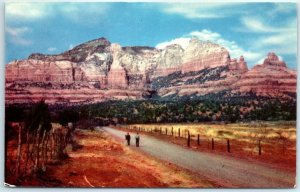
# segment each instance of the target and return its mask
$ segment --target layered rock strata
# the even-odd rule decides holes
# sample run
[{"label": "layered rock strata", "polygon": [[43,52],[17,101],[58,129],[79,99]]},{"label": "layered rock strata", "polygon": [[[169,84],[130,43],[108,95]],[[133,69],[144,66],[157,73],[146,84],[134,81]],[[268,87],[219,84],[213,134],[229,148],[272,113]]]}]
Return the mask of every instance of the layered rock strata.
[{"label": "layered rock strata", "polygon": [[240,92],[252,92],[261,95],[272,96],[281,95],[285,93],[296,93],[296,84],[297,82],[296,71],[288,69],[284,61],[280,61],[278,57],[274,52],[270,52],[267,57],[262,64],[258,64],[249,71],[243,74],[239,80],[234,84],[233,84],[232,88]]},{"label": "layered rock strata", "polygon": [[184,52],[182,59],[182,64],[181,71],[184,73],[192,71],[196,71],[201,70],[207,68],[213,68],[217,67],[226,66],[229,64],[230,58],[229,53],[225,48],[213,43],[207,42],[202,42],[195,38],[192,38],[188,46]]},{"label": "layered rock strata", "polygon": [[19,103],[36,102],[43,98],[51,104],[60,103],[87,103],[98,102],[110,99],[140,99],[151,96],[150,93],[157,92],[158,96],[165,97],[174,94],[179,96],[190,95],[204,95],[210,93],[216,93],[226,90],[238,92],[254,92],[260,94],[268,93],[275,96],[274,92],[291,93],[296,93],[296,73],[286,67],[285,63],[279,60],[275,53],[269,53],[263,64],[255,66],[252,70],[248,70],[246,62],[242,55],[239,60],[230,57],[229,52],[223,47],[213,43],[205,42],[192,38],[185,50],[179,45],[170,45],[161,50],[149,47],[122,47],[117,44],[112,44],[103,37],[77,46],[72,49],[61,54],[55,55],[31,54],[28,59],[14,61],[6,65],[6,103]]}]

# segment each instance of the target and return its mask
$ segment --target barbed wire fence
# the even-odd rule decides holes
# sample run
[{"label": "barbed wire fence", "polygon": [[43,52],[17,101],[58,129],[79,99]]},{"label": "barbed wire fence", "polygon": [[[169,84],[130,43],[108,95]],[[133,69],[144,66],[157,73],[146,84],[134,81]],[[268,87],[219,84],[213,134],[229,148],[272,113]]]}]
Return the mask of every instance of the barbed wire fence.
[{"label": "barbed wire fence", "polygon": [[192,147],[197,148],[205,146],[209,149],[213,150],[217,150],[230,153],[234,153],[238,150],[243,150],[253,154],[258,154],[256,155],[260,156],[264,153],[264,148],[271,147],[275,143],[280,146],[277,150],[283,154],[286,152],[288,143],[289,142],[287,138],[280,136],[280,138],[274,139],[269,139],[265,137],[266,129],[262,128],[251,137],[247,138],[247,146],[245,146],[245,141],[242,140],[244,139],[220,137],[216,136],[209,136],[198,133],[194,131],[190,131],[189,129],[185,128],[178,128],[176,129],[172,127],[164,128],[159,126],[151,127],[144,127],[132,125],[129,126],[121,126],[122,130],[123,129],[129,130],[133,132],[144,132],[148,134],[157,135],[162,135],[174,138],[177,138],[183,142],[185,142],[187,147]]}]

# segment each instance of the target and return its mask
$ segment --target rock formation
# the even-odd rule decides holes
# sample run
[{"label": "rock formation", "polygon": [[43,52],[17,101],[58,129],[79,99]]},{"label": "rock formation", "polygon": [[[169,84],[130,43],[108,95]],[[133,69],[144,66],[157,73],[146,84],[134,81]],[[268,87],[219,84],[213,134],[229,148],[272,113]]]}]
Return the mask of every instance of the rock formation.
[{"label": "rock formation", "polygon": [[180,45],[176,44],[172,45],[170,45],[165,48],[161,53],[160,58],[158,62],[157,67],[154,74],[153,73],[153,78],[156,77],[161,76],[165,76],[177,71],[179,71],[181,70],[182,58],[184,50],[183,49]]},{"label": "rock formation", "polygon": [[229,67],[229,68],[231,71],[235,71],[239,73],[244,73],[248,71],[247,63],[245,61],[243,56],[240,56],[239,60],[237,63],[237,59],[234,59],[230,60]]},{"label": "rock formation", "polygon": [[184,73],[192,71],[196,71],[201,70],[207,68],[212,68],[224,66],[227,66],[230,58],[229,53],[225,48],[213,43],[209,42],[205,42],[201,41],[196,38],[192,38],[189,43],[188,47],[186,49],[183,54],[182,63],[182,70],[180,70]]},{"label": "rock formation", "polygon": [[274,52],[269,52],[267,57],[262,64],[258,64],[250,70],[242,75],[240,79],[232,87],[240,92],[253,92],[260,95],[275,96],[279,94],[290,93],[296,93],[296,83],[297,81],[296,76],[296,72],[287,68],[285,62],[279,60],[278,56]]},{"label": "rock formation", "polygon": [[230,57],[229,52],[223,47],[214,43],[201,41],[195,38],[191,39],[185,51],[180,45],[170,45],[161,50],[150,47],[122,47],[117,44],[112,44],[103,37],[77,46],[70,50],[58,55],[45,55],[37,53],[30,55],[28,59],[14,61],[6,65],[6,90],[5,95],[6,103],[19,103],[36,102],[43,98],[50,104],[63,103],[70,104],[99,102],[110,99],[140,99],[151,96],[150,93],[156,92],[158,96],[165,97],[172,95],[182,96],[187,95],[204,95],[210,93],[217,93],[224,90],[243,93],[252,92],[274,96],[279,92],[285,94],[296,92],[296,73],[286,67],[285,62],[279,60],[275,53],[269,53],[263,64],[257,65],[249,71],[242,55],[238,60]]},{"label": "rock formation", "polygon": [[29,60],[21,61],[18,60],[13,62],[6,66],[6,82],[24,81],[39,82],[61,82],[68,83],[76,81],[82,81],[86,80],[85,74],[83,72],[76,64],[69,61],[47,61],[31,59],[27,59]]},{"label": "rock formation", "polygon": [[123,69],[120,62],[121,52],[121,46],[117,44],[112,44],[111,48],[111,52],[114,59],[113,60],[110,71],[108,72],[108,76],[107,87],[110,88],[126,88],[128,87],[128,83],[127,76],[126,72],[124,68]]}]

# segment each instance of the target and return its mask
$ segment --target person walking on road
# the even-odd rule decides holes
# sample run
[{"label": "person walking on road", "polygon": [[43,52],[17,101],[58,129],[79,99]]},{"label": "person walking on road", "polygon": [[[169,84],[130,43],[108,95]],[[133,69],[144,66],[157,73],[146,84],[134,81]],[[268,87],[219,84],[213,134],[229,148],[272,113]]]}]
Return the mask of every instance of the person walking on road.
[{"label": "person walking on road", "polygon": [[136,141],[136,147],[139,147],[139,143],[140,139],[139,133],[137,133],[135,137]]},{"label": "person walking on road", "polygon": [[130,141],[131,137],[129,133],[128,132],[125,136],[125,138],[127,141],[127,145],[130,146]]}]

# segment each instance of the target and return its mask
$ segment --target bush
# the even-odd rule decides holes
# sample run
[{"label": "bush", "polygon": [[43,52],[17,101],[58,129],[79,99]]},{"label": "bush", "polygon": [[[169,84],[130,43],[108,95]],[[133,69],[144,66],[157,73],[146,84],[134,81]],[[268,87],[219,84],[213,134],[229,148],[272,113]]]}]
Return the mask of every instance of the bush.
[{"label": "bush", "polygon": [[64,110],[60,112],[59,111],[58,119],[60,124],[64,126],[68,125],[66,124],[70,122],[72,122],[73,123],[78,121],[79,119],[79,113],[73,109],[66,109]]},{"label": "bush", "polygon": [[51,117],[50,112],[48,106],[43,99],[41,101],[34,106],[33,106],[26,119],[26,130],[27,130],[32,133],[38,131],[38,129],[39,129],[41,136],[45,130],[46,132],[50,131],[52,127],[51,122]]}]

